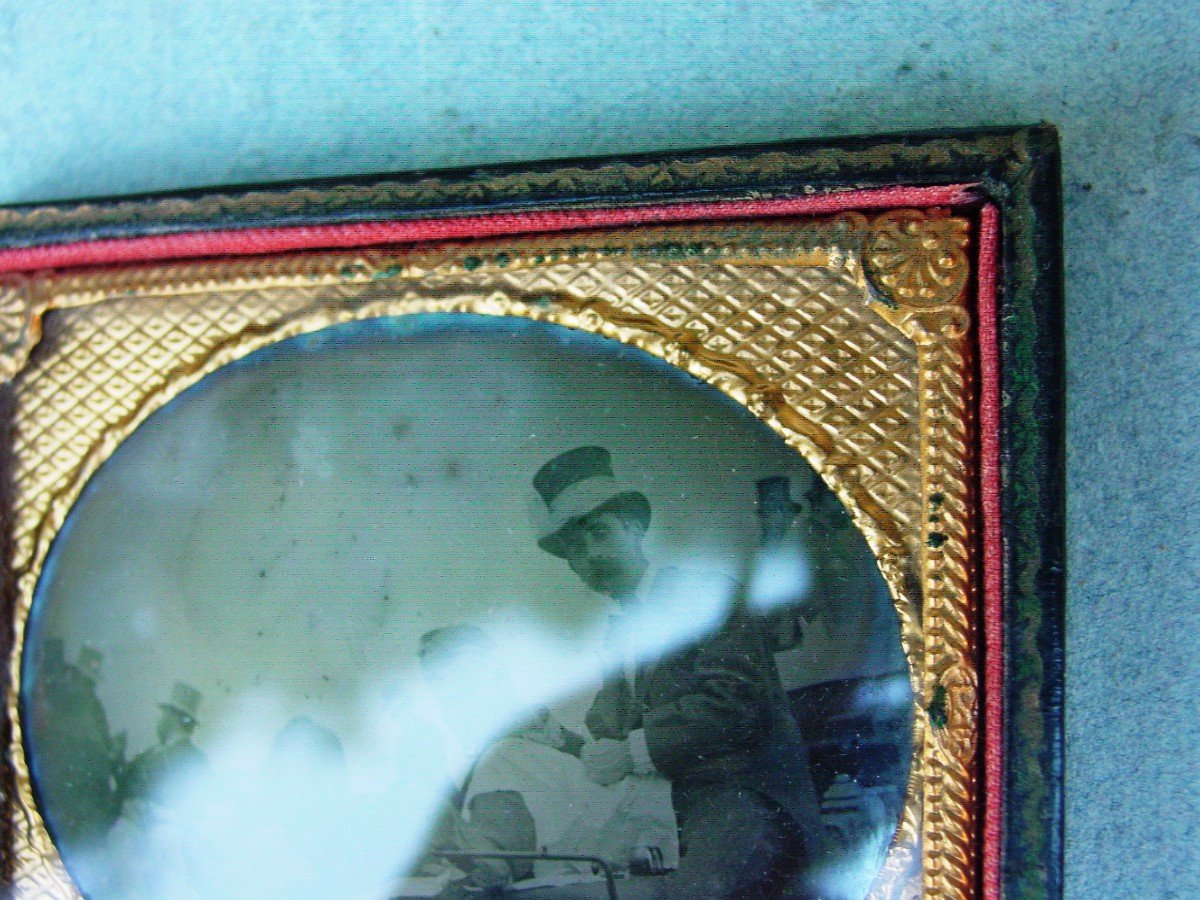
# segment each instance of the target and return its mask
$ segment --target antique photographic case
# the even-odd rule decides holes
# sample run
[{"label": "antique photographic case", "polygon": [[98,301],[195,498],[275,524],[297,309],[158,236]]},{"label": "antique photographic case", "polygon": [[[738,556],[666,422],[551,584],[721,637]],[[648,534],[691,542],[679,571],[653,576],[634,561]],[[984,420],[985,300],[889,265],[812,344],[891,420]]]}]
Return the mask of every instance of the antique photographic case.
[{"label": "antique photographic case", "polygon": [[875,137],[0,209],[5,558],[4,876],[15,896],[1020,897],[1061,893],[1063,508],[1062,311],[1057,138],[1050,126],[1002,130]]}]

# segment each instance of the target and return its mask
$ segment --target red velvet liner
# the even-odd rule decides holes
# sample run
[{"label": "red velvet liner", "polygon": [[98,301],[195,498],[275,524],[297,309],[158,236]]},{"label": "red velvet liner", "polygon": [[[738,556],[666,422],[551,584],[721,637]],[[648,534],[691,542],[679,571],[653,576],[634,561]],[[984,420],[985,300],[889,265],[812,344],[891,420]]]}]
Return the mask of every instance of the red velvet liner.
[{"label": "red velvet liner", "polygon": [[1001,528],[1000,471],[1000,367],[997,310],[997,286],[1000,227],[998,209],[987,203],[980,211],[977,307],[981,395],[979,404],[981,499],[983,526],[983,729],[984,746],[983,759],[984,806],[983,817],[982,893],[985,900],[995,900],[1001,895],[1001,880],[1004,698],[1003,619],[1003,538]]},{"label": "red velvet liner", "polygon": [[191,258],[261,254],[301,250],[352,248],[380,245],[481,238],[526,233],[552,232],[640,224],[828,214],[850,209],[874,209],[905,206],[961,206],[978,200],[972,185],[897,187],[764,200],[694,202],[596,209],[569,209],[425,219],[302,226],[288,226],[185,232],[177,234],[95,240],[0,250],[0,273],[121,263],[134,263]]}]

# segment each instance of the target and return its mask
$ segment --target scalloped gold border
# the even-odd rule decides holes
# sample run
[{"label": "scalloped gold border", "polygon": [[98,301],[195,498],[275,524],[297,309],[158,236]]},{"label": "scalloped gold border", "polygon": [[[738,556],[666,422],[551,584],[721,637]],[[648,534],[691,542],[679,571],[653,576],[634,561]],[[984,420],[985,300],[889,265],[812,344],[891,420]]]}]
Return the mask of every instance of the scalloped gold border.
[{"label": "scalloped gold border", "polygon": [[[741,193],[747,180],[784,184],[852,172],[854,180],[866,180],[871,172],[889,181],[896,171],[913,167],[940,167],[957,158],[999,158],[1013,152],[1012,136],[981,134],[972,136],[928,136],[918,143],[908,140],[888,140],[866,147],[806,147],[802,149],[767,149],[703,157],[610,161],[454,176],[394,177],[370,183],[347,183],[207,193],[203,196],[38,205],[0,209],[0,227],[17,233],[36,234],[57,229],[95,230],[141,223],[221,223],[270,225],[288,217],[334,217],[345,211],[371,210],[374,218],[389,218],[396,210],[444,209],[448,203],[477,208],[493,203],[550,199],[575,190],[593,198],[607,194],[625,197],[668,194],[672,191],[735,190]],[[789,194],[788,190],[754,190],[755,197]]]},{"label": "scalloped gold border", "polygon": [[[872,897],[971,895],[976,863],[975,776],[977,695],[971,437],[967,221],[938,210],[902,210],[869,218],[854,213],[795,225],[652,228],[385,252],[299,255],[274,259],[39,276],[0,283],[0,377],[12,378],[17,400],[13,571],[16,577],[15,634],[20,648],[34,591],[48,548],[87,479],[150,413],[217,368],[276,341],[345,321],[418,312],[457,311],[537,319],[608,336],[648,351],[717,387],[752,411],[807,459],[839,496],[872,547],[897,604],[918,703],[912,775],[902,823]],[[14,879],[19,896],[76,896],[34,803],[19,721],[20,653],[10,661],[11,762],[16,772]],[[888,348],[886,379],[892,401],[876,403],[852,383],[856,349],[870,341]],[[856,417],[836,408],[821,418],[817,396],[839,380],[863,408]],[[119,373],[104,364],[124,341],[135,357],[160,361]],[[829,373],[804,389],[802,370],[811,363]],[[87,406],[103,386],[116,400]],[[805,305],[823,310],[820,324],[802,315]],[[45,348],[31,361],[47,313]],[[128,325],[151,323],[152,336]]]}]

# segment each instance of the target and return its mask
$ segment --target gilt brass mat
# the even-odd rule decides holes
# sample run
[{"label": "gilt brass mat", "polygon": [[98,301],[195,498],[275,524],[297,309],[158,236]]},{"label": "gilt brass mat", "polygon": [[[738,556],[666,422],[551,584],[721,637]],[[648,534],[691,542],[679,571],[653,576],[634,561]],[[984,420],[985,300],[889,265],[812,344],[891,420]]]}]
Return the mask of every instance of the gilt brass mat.
[{"label": "gilt brass mat", "polygon": [[[213,370],[280,340],[342,322],[421,312],[462,312],[533,319],[604,335],[640,348],[711,384],[751,410],[809,462],[839,496],[873,549],[898,608],[917,702],[912,772],[903,817],[872,897],[968,897],[976,879],[977,790],[976,492],[974,486],[969,221],[939,210],[905,210],[790,223],[641,229],[383,251],[325,253],[203,264],[42,275],[0,285],[0,371],[15,391],[12,513],[15,634],[20,647],[46,553],[87,480],[146,417]],[[21,897],[77,897],[34,802],[18,713],[20,653],[12,655],[8,711],[14,726],[9,754],[16,776],[16,894]]]}]

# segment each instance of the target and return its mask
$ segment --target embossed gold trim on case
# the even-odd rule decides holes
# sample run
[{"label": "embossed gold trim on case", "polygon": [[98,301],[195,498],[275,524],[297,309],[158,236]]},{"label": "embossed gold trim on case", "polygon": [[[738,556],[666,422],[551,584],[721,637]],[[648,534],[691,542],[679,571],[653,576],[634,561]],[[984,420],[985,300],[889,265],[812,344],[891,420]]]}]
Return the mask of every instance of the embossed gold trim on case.
[{"label": "embossed gold trim on case", "polygon": [[[917,703],[912,772],[902,821],[871,897],[970,897],[975,879],[977,696],[974,496],[967,252],[969,222],[939,210],[900,210],[869,218],[855,213],[791,224],[661,227],[386,251],[310,254],[256,260],[45,275],[0,283],[0,376],[11,379],[15,396],[12,524],[16,646],[21,647],[35,589],[48,549],[89,477],[151,413],[214,370],[274,342],[342,322],[421,312],[463,312],[534,319],[604,335],[640,348],[711,384],[751,410],[812,464],[849,510],[879,562],[898,608]],[[11,658],[8,712],[14,727],[9,753],[16,771],[16,887],[19,896],[78,897],[36,808],[22,740],[19,651]]]}]

